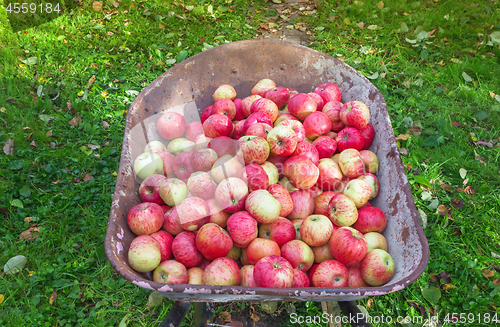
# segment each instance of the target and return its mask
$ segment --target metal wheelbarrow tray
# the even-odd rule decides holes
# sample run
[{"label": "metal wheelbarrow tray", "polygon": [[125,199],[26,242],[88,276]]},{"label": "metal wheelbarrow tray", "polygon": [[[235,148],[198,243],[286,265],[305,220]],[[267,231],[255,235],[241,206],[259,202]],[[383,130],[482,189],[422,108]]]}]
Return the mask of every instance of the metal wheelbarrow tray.
[{"label": "metal wheelbarrow tray", "polygon": [[[109,219],[105,245],[106,254],[112,266],[127,280],[141,287],[158,291],[169,299],[193,302],[263,301],[350,301],[370,296],[382,295],[401,290],[416,280],[426,267],[429,255],[428,243],[421,227],[409,184],[400,157],[384,98],[374,85],[354,69],[337,59],[306,47],[276,40],[248,40],[218,46],[193,56],[171,68],[142,90],[131,105],[126,118],[125,132],[118,175]],[[381,185],[379,194],[371,203],[384,211],[389,222],[383,234],[387,238],[389,252],[395,261],[395,272],[393,277],[385,286],[356,288],[297,288],[281,289],[234,286],[182,285],[156,283],[151,280],[151,275],[135,272],[128,264],[127,256],[129,245],[135,236],[128,227],[126,219],[129,208],[141,202],[138,193],[139,182],[133,174],[133,162],[150,140],[163,140],[156,134],[155,123],[163,111],[175,111],[183,113],[187,123],[198,120],[202,110],[213,103],[212,94],[219,85],[228,84],[235,88],[238,98],[245,98],[258,80],[270,77],[278,86],[291,87],[302,93],[312,92],[316,86],[326,82],[335,82],[342,90],[342,101],[359,100],[367,104],[371,113],[370,122],[374,127],[376,135],[370,150],[376,153],[380,162],[377,176]]]}]

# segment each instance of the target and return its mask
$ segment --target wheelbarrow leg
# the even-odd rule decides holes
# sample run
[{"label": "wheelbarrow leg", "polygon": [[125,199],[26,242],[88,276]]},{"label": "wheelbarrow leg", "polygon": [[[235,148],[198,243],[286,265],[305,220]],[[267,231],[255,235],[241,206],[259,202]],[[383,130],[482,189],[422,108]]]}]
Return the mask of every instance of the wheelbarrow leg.
[{"label": "wheelbarrow leg", "polygon": [[204,327],[208,326],[209,323],[212,323],[213,318],[214,314],[214,304],[210,302],[195,302],[194,304],[193,302],[194,316],[194,327]]},{"label": "wheelbarrow leg", "polygon": [[190,302],[175,301],[171,309],[170,309],[165,318],[159,327],[179,327],[189,311],[191,304]]},{"label": "wheelbarrow leg", "polygon": [[[348,320],[351,324],[352,327],[372,327],[372,325],[366,322],[366,318],[359,309],[354,301],[339,301],[338,304],[344,316],[345,316],[350,320]],[[352,319],[350,318],[353,317]]]}]

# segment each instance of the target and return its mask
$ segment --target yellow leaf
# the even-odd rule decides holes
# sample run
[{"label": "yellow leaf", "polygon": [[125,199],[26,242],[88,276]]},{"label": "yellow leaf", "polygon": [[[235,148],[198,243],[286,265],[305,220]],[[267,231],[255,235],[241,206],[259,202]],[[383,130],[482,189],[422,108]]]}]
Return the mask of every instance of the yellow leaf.
[{"label": "yellow leaf", "polygon": [[76,94],[80,97],[84,95],[84,91],[81,91]]},{"label": "yellow leaf", "polygon": [[166,24],[160,23],[159,24],[159,28],[161,29],[165,29],[166,26],[164,25]]},{"label": "yellow leaf", "polygon": [[0,304],[2,304],[4,300],[4,295],[2,294],[0,294]]},{"label": "yellow leaf", "polygon": [[113,176],[116,177],[117,176],[117,172],[115,172],[117,171],[113,172]]},{"label": "yellow leaf", "polygon": [[110,94],[108,92],[104,91],[102,92],[101,93],[102,98],[103,97],[106,97]]},{"label": "yellow leaf", "polygon": [[442,287],[444,291],[449,290],[456,287],[457,286],[452,285],[454,284],[448,283],[446,285],[445,283]]},{"label": "yellow leaf", "polygon": [[486,278],[493,277],[494,275],[494,271],[492,270],[483,270],[482,272],[483,274]]},{"label": "yellow leaf", "polygon": [[379,9],[383,9],[384,8],[384,4],[381,0],[377,5],[378,10]]},{"label": "yellow leaf", "polygon": [[19,67],[24,68],[27,66],[24,64],[19,64]]},{"label": "yellow leaf", "polygon": [[51,295],[49,299],[49,304],[52,305],[56,299],[57,298],[57,294],[55,290]]},{"label": "yellow leaf", "polygon": [[34,274],[34,271],[29,271],[29,275],[31,278]]},{"label": "yellow leaf", "polygon": [[494,92],[490,91],[489,92],[491,98],[495,98],[496,94]]},{"label": "yellow leaf", "polygon": [[4,112],[6,112],[6,108],[4,107],[0,107],[0,112],[6,113]]},{"label": "yellow leaf", "polygon": [[401,134],[397,136],[396,139],[397,140],[408,140],[409,136],[409,134]]},{"label": "yellow leaf", "polygon": [[349,18],[346,18],[343,20],[344,24],[349,25],[351,24],[351,22]]},{"label": "yellow leaf", "polygon": [[43,78],[41,78],[37,81],[40,83],[44,83],[46,80]]}]

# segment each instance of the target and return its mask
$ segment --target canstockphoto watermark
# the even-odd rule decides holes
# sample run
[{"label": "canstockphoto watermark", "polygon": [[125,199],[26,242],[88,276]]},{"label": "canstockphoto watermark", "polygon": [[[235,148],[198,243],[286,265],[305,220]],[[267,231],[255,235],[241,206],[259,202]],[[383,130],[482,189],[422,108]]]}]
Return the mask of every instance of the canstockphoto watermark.
[{"label": "canstockphoto watermark", "polygon": [[[291,324],[302,324],[306,323],[310,324],[315,323],[359,323],[363,321],[372,324],[390,324],[395,322],[400,323],[424,324],[423,317],[419,316],[394,317],[386,315],[374,316],[366,315],[362,313],[358,313],[357,315],[341,316],[325,313],[318,316],[298,315],[296,312],[289,315]],[[438,320],[437,316],[428,318],[427,320]]]}]

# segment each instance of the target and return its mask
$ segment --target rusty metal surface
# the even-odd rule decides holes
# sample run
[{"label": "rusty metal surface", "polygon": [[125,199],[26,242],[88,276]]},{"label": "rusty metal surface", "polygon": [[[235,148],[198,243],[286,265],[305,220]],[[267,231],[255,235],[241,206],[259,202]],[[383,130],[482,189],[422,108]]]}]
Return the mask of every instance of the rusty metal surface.
[{"label": "rusty metal surface", "polygon": [[[368,296],[381,295],[401,290],[417,279],[426,267],[429,256],[428,244],[420,224],[414,202],[401,160],[384,99],[379,91],[365,78],[352,68],[341,61],[325,54],[302,46],[276,40],[248,40],[218,46],[194,56],[176,65],[147,86],[132,103],[127,115],[124,141],[116,186],[110,214],[105,242],[106,254],[112,266],[127,280],[141,287],[159,291],[165,296],[173,300],[226,302],[231,301],[346,301],[359,299]],[[271,78],[277,85],[294,88],[300,92],[312,92],[316,86],[326,82],[335,82],[342,90],[342,102],[354,100],[364,101],[371,110],[370,122],[374,127],[376,135],[370,150],[377,154],[380,164],[377,176],[381,182],[380,194],[371,203],[385,212],[388,218],[388,226],[383,234],[387,238],[389,251],[395,261],[395,275],[386,285],[379,287],[351,288],[316,288],[278,289],[193,285],[178,285],[155,283],[145,274],[136,273],[127,263],[127,248],[135,236],[127,226],[126,217],[129,209],[140,202],[138,191],[139,183],[135,179],[132,167],[134,158],[143,152],[144,147],[150,140],[162,140],[156,132],[155,123],[163,111],[176,111],[184,114],[187,123],[200,119],[198,113],[213,103],[212,94],[220,84],[229,84],[235,88],[239,98],[247,97],[257,81],[264,78]]]}]

